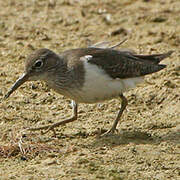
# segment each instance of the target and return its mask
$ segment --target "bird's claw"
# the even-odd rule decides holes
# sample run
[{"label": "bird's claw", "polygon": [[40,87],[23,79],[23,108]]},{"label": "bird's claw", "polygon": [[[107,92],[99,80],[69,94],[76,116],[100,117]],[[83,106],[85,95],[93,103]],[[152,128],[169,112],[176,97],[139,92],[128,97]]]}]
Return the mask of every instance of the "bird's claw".
[{"label": "bird's claw", "polygon": [[104,137],[111,136],[116,132],[114,131],[118,132],[118,130],[116,129],[112,129],[114,128],[111,129],[100,135],[100,137]]},{"label": "bird's claw", "polygon": [[49,127],[46,131],[42,132],[43,135],[49,132],[50,131],[52,131],[54,135],[54,137],[56,137],[56,133],[55,129],[52,125],[50,126]]}]

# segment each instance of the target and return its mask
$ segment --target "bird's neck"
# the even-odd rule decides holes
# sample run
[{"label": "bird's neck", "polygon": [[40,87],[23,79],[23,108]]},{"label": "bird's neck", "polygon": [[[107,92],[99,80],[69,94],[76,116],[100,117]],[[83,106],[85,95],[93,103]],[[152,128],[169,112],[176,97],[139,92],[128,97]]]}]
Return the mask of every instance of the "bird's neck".
[{"label": "bird's neck", "polygon": [[74,75],[74,70],[73,68],[69,68],[65,65],[63,65],[63,66],[55,68],[54,70],[48,72],[45,79],[44,80],[49,87],[54,90],[63,95],[65,95],[65,91],[66,92],[70,91],[68,90],[74,87],[72,86],[75,86],[74,80],[75,82]]}]

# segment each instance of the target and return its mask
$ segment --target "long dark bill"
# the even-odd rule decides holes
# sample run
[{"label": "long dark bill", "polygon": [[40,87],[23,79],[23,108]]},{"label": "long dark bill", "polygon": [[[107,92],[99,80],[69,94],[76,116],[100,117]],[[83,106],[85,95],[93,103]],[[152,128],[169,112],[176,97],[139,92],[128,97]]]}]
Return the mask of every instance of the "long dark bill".
[{"label": "long dark bill", "polygon": [[23,73],[17,80],[10,89],[4,97],[5,99],[9,97],[15,90],[25,82],[28,80],[28,74],[27,73]]}]

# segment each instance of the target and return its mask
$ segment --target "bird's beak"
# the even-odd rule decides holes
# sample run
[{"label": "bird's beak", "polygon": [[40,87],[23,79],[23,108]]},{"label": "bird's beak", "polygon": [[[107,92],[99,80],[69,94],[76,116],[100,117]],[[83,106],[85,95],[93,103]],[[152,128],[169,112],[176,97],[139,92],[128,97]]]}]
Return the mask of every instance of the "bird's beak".
[{"label": "bird's beak", "polygon": [[9,97],[15,90],[25,82],[28,80],[29,74],[27,73],[23,73],[17,80],[10,89],[4,97],[5,99]]}]

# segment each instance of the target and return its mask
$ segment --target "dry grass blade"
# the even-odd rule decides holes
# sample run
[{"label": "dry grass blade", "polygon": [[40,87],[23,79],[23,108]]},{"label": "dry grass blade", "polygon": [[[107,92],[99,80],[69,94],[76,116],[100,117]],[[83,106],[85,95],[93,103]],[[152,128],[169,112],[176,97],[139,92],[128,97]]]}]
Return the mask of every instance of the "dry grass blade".
[{"label": "dry grass blade", "polygon": [[[25,138],[27,134],[24,133],[27,133],[23,130],[13,129],[13,131],[9,133],[9,136],[10,140],[8,143],[7,141],[5,145],[0,145],[0,157],[4,157],[5,158],[15,156],[22,156],[31,157],[29,158],[36,156],[40,153],[64,153],[69,152],[69,149],[60,148],[56,147],[56,141],[53,141],[53,144],[43,143],[36,139],[35,141],[31,138],[27,140]],[[60,144],[59,140],[58,143]],[[74,152],[73,148],[72,149]]]}]

